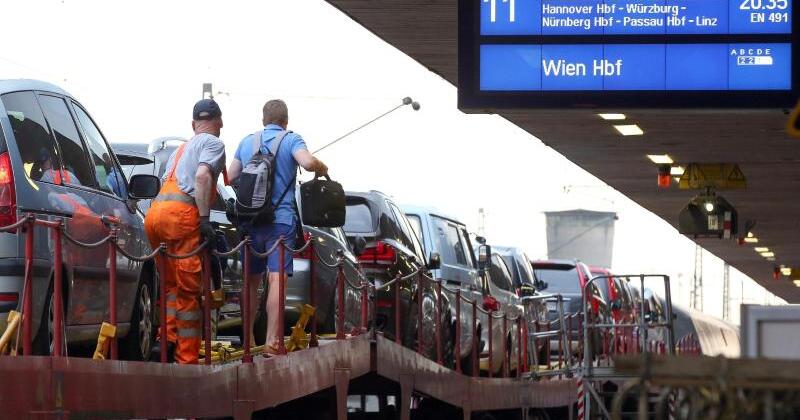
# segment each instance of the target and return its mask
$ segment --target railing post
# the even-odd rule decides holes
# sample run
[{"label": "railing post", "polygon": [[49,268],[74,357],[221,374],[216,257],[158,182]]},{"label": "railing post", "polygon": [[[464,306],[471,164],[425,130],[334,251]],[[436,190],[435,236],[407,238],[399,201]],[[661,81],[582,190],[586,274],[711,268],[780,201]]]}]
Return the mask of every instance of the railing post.
[{"label": "railing post", "polygon": [[286,275],[285,266],[286,256],[284,239],[282,236],[279,240],[279,262],[280,266],[279,271],[279,304],[277,333],[279,333],[278,354],[282,355],[286,355],[285,336],[284,332],[285,328],[285,299]]},{"label": "railing post", "polygon": [[361,333],[366,333],[368,330],[368,325],[369,311],[368,304],[369,300],[368,295],[368,284],[362,281],[360,285],[361,289]]},{"label": "railing post", "polygon": [[[546,367],[548,370],[551,369],[551,361],[552,347],[550,338],[547,338],[545,342],[545,343],[547,347],[547,361],[546,359],[547,364]],[[550,330],[551,332],[551,322],[549,319],[546,323],[545,330],[549,332]]]},{"label": "railing post", "polygon": [[477,306],[476,301],[474,298],[471,303],[472,309],[472,350],[471,352],[472,376],[476,377],[480,369],[479,363],[478,344],[481,337],[478,337],[477,324]]},{"label": "railing post", "polygon": [[203,266],[202,275],[204,300],[203,301],[204,335],[204,353],[205,351],[204,362],[206,365],[210,365],[212,357],[211,342],[211,313],[210,308],[212,296],[211,291],[212,283],[210,269],[210,251],[206,250],[203,254],[202,262]]},{"label": "railing post", "polygon": [[23,316],[22,322],[23,328],[23,355],[31,355],[32,351],[32,326],[31,322],[32,318],[32,293],[33,271],[33,249],[35,221],[32,215],[27,214],[28,222],[26,225],[25,260],[25,267],[23,293],[23,309],[22,307]]},{"label": "railing post", "polygon": [[523,345],[522,330],[523,326],[522,317],[518,316],[516,320],[517,332],[517,378],[520,378],[524,370],[523,355]]},{"label": "railing post", "polygon": [[422,318],[423,314],[422,307],[423,293],[424,283],[423,285],[424,278],[421,271],[418,271],[417,278],[417,336],[417,352],[422,354],[423,342],[423,322]]},{"label": "railing post", "polygon": [[[109,253],[109,321],[115,328],[117,325],[117,251],[116,247],[117,233],[117,228],[113,225],[110,230]],[[110,359],[115,361],[118,357],[118,348],[116,334],[112,337],[110,337]]]},{"label": "railing post", "polygon": [[460,359],[461,351],[461,291],[459,287],[455,292],[456,306],[456,319],[455,354],[455,364],[456,372],[462,373],[461,366],[461,357]]},{"label": "railing post", "polygon": [[501,368],[501,377],[508,377],[509,374],[510,361],[508,357],[509,351],[508,335],[507,314],[504,310],[502,321],[503,321],[502,326],[503,335],[502,338],[503,360]]},{"label": "railing post", "polygon": [[159,247],[159,253],[156,258],[158,267],[159,277],[159,296],[160,306],[159,325],[160,347],[160,363],[167,363],[167,348],[169,340],[168,341],[167,322],[167,296],[165,276],[166,276],[166,243],[161,243]]},{"label": "railing post", "polygon": [[437,292],[436,301],[436,345],[437,363],[441,365],[443,364],[442,347],[441,336],[442,324],[441,295],[442,291],[441,284],[441,280],[436,282],[436,294]]},{"label": "railing post", "polygon": [[[310,305],[317,309],[316,284],[316,252],[314,246],[314,238],[313,235],[309,237],[309,250],[310,254],[309,265],[309,279],[310,285],[309,289],[310,297]],[[311,331],[309,339],[309,347],[318,347],[317,322],[316,309],[310,318],[311,326]]]},{"label": "railing post", "polygon": [[493,376],[493,310],[490,309],[488,313],[488,348],[488,375],[491,379]]},{"label": "railing post", "polygon": [[63,219],[58,219],[59,223],[54,228],[54,276],[53,299],[54,305],[53,338],[54,342],[52,355],[59,356],[63,356],[63,342],[64,336],[63,313],[62,268],[63,267],[62,258],[62,233]]},{"label": "railing post", "polygon": [[395,341],[398,345],[402,343],[401,338],[401,321],[400,298],[400,275],[398,273],[395,283],[394,287],[395,293],[394,292],[395,323]]},{"label": "railing post", "polygon": [[522,332],[523,354],[523,372],[526,373],[529,371],[529,348],[528,350],[529,343],[529,339],[528,322],[523,319],[522,326]]},{"label": "railing post", "polygon": [[[240,306],[242,317],[242,331],[244,348],[243,359],[243,363],[252,363],[253,360],[251,352],[251,348],[253,344],[250,339],[253,334],[253,320],[250,315],[252,310],[251,305],[250,286],[250,267],[252,255],[251,256],[250,240],[248,236],[244,238],[245,243],[242,249],[243,254],[242,283],[243,286],[241,295],[243,300]],[[263,293],[267,293],[266,289]]]},{"label": "railing post", "polygon": [[337,270],[337,302],[338,302],[336,314],[337,318],[336,327],[336,339],[340,340],[345,338],[345,319],[344,315],[345,311],[345,300],[344,295],[345,291],[343,265],[343,258],[339,254]]}]

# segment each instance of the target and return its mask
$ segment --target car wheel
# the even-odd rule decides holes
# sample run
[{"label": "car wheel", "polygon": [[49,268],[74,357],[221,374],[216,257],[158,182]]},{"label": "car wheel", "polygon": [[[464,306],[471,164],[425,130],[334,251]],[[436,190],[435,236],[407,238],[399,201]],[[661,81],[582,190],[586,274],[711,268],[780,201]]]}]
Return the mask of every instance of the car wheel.
[{"label": "car wheel", "polygon": [[130,322],[130,328],[126,337],[122,339],[120,348],[123,357],[127,360],[148,360],[150,356],[154,340],[154,309],[150,284],[147,282],[141,281],[137,290],[132,316]]}]

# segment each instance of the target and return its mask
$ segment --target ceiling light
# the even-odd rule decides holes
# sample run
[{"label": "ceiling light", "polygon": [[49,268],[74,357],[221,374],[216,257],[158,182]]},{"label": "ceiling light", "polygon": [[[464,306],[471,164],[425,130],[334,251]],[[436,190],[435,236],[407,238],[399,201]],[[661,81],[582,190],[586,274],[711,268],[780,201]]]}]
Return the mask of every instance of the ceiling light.
[{"label": "ceiling light", "polygon": [[602,113],[598,114],[602,119],[607,120],[625,120],[626,117],[625,114],[617,113]]},{"label": "ceiling light", "polygon": [[800,280],[794,280],[793,282],[796,287],[800,287]]},{"label": "ceiling light", "polygon": [[[668,155],[664,154],[665,155],[647,155],[647,156],[653,163],[661,165],[662,164],[669,165],[673,163],[673,159]],[[670,167],[670,169],[670,174],[672,171]]]},{"label": "ceiling light", "polygon": [[744,238],[744,242],[747,243],[758,243],[758,238],[754,237],[746,237],[748,238]]},{"label": "ceiling light", "polygon": [[752,232],[748,232],[747,235],[748,239],[749,238],[755,237],[754,236]]},{"label": "ceiling light", "polygon": [[768,252],[769,250],[769,248],[765,247],[756,247],[755,246],[754,251],[759,253]]},{"label": "ceiling light", "polygon": [[788,267],[781,267],[781,269],[780,270],[782,275],[786,276],[790,276],[792,273],[792,268]]},{"label": "ceiling light", "polygon": [[682,166],[673,166],[670,171],[671,175],[680,177],[681,176],[684,174],[685,170],[686,169]]},{"label": "ceiling light", "polygon": [[773,257],[767,257],[766,260],[772,262],[777,260]]},{"label": "ceiling light", "polygon": [[677,176],[672,178],[674,179],[676,183],[679,183],[680,181],[680,177]]},{"label": "ceiling light", "polygon": [[629,125],[614,125],[614,127],[621,135],[626,136],[634,136],[643,135],[643,130],[639,126],[635,124]]},{"label": "ceiling light", "polygon": [[775,256],[774,252],[762,252],[761,255],[766,258],[771,258]]},{"label": "ceiling light", "polygon": [[713,212],[715,208],[714,203],[709,201],[710,202],[706,202],[704,206],[706,211],[709,213]]}]

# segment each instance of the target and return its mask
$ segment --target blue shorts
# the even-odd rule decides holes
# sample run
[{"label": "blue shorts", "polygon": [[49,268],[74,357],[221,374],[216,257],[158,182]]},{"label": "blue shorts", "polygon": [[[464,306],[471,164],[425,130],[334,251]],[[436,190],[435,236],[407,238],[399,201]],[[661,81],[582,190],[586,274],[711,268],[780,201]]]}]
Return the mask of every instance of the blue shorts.
[{"label": "blue shorts", "polygon": [[[249,231],[252,245],[252,249],[260,253],[266,252],[282,236],[286,247],[294,248],[296,240],[296,227],[294,224],[290,225],[273,223],[268,225],[251,228]],[[250,259],[250,274],[262,273],[268,268],[269,272],[279,273],[280,267],[280,252],[278,247],[265,259],[259,258],[251,254]],[[287,275],[291,276],[293,272],[293,255],[290,251],[285,250],[285,255],[284,268]]]}]

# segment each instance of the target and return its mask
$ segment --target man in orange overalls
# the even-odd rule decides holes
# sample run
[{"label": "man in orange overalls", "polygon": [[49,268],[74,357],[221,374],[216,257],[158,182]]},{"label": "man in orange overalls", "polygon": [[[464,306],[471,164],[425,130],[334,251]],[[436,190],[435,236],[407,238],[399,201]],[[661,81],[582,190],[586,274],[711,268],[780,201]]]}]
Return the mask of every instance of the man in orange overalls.
[{"label": "man in orange overalls", "polygon": [[[198,248],[203,241],[211,241],[211,249],[215,248],[215,232],[209,221],[210,205],[215,198],[217,178],[224,168],[225,160],[224,144],[218,137],[223,126],[220,107],[211,99],[205,99],[195,103],[192,124],[195,136],[176,150],[170,158],[164,175],[162,187],[145,217],[145,229],[153,249],[164,243],[171,254],[186,254]],[[201,284],[201,258],[199,255],[183,259],[165,258],[166,273],[160,273],[167,290],[167,337],[161,337],[161,345],[168,341],[175,351],[175,362],[194,365],[198,362],[202,331],[202,316],[200,308]]]}]

